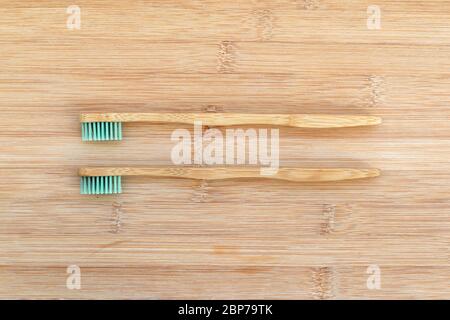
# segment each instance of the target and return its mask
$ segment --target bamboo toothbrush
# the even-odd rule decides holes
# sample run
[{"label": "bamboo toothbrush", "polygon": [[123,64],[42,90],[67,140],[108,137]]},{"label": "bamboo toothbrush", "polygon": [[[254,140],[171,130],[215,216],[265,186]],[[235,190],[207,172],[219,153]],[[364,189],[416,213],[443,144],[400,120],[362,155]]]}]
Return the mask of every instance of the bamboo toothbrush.
[{"label": "bamboo toothbrush", "polygon": [[200,121],[202,125],[211,126],[256,125],[261,125],[284,126],[306,128],[333,128],[378,125],[382,122],[381,118],[374,116],[342,115],[310,114],[252,114],[230,113],[105,113],[103,114],[81,114],[80,118],[83,141],[97,141],[122,140],[122,122],[129,122],[172,123],[192,124],[196,121]]},{"label": "bamboo toothbrush", "polygon": [[200,180],[217,180],[247,178],[261,178],[282,180],[298,182],[323,182],[367,178],[379,176],[381,172],[377,169],[360,169],[340,168],[332,169],[288,168],[280,168],[276,174],[268,176],[261,175],[260,168],[256,167],[87,167],[79,169],[79,176],[81,176],[80,191],[81,194],[113,194],[122,192],[121,181],[121,176],[139,176],[181,178]]}]

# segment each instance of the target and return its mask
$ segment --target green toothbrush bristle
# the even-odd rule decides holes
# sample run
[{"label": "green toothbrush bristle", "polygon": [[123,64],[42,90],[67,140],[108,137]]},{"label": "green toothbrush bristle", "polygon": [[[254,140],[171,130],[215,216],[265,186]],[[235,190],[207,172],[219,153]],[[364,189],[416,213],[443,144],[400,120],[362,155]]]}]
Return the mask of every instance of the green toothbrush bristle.
[{"label": "green toothbrush bristle", "polygon": [[122,122],[81,122],[82,141],[103,141],[122,140]]},{"label": "green toothbrush bristle", "polygon": [[116,194],[122,192],[121,187],[121,176],[82,176],[80,183],[80,194]]}]

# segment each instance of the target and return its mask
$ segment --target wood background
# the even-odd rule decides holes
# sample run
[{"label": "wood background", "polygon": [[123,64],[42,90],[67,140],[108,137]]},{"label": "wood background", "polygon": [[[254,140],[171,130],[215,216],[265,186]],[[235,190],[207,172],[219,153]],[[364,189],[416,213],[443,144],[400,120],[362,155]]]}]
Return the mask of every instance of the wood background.
[{"label": "wood background", "polygon": [[[290,299],[369,298],[450,298],[449,232],[450,228],[450,2],[442,0],[421,1],[291,0],[259,1],[173,1],[36,1],[0,0],[0,14],[0,238],[0,298],[206,298],[286,298]],[[79,196],[78,167],[88,165],[170,165],[171,132],[181,126],[126,124],[122,143],[92,144],[81,142],[78,117],[81,112],[160,112],[214,112],[371,114],[384,117],[384,124],[378,127],[331,130],[280,129],[281,165],[320,167],[379,167],[384,173],[376,179],[318,184],[304,184],[257,180],[213,182],[163,179],[127,178],[122,196]],[[382,13],[382,30],[367,30],[367,8],[369,4],[379,5]],[[67,266],[74,264],[81,268],[82,290],[66,289]],[[366,268],[373,263],[381,268],[381,290],[368,290]],[[81,8],[81,30],[67,30],[67,6],[76,4]]]}]

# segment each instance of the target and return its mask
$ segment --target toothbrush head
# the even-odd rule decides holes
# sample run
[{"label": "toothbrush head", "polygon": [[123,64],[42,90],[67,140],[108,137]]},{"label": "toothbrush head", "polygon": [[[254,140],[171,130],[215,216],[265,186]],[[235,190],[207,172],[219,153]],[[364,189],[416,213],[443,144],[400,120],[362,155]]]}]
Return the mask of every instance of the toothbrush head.
[{"label": "toothbrush head", "polygon": [[80,183],[80,194],[117,194],[122,192],[121,183],[121,176],[82,176]]},{"label": "toothbrush head", "polygon": [[82,141],[103,141],[122,140],[122,122],[81,122]]}]

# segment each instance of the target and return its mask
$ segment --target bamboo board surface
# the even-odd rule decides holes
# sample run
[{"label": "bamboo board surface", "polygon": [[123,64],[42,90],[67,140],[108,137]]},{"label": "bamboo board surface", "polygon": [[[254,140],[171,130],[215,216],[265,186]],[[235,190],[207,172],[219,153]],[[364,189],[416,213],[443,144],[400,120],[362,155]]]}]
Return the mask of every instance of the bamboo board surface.
[{"label": "bamboo board surface", "polygon": [[[450,298],[450,125],[450,1],[438,0],[426,1],[286,0],[264,1],[109,1],[0,1],[0,167],[0,298],[192,298],[282,298],[286,299],[381,298]],[[383,175],[374,179],[311,184],[259,180],[237,181],[202,181],[127,177],[123,195],[94,197],[79,195],[79,166],[139,166],[170,165],[171,133],[181,125],[126,124],[122,143],[81,143],[79,114],[90,112],[205,112],[358,114],[383,116],[383,124],[375,127],[316,130],[280,127],[280,163],[286,166],[317,167],[380,168]],[[369,30],[366,25],[367,7],[374,3],[381,8],[381,30]],[[81,30],[68,30],[66,7],[76,4],[81,8]],[[381,289],[370,291],[366,285],[368,265],[378,265],[381,271]],[[81,267],[81,290],[69,290],[66,286],[68,265]]]}]

